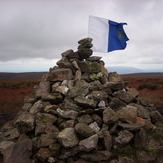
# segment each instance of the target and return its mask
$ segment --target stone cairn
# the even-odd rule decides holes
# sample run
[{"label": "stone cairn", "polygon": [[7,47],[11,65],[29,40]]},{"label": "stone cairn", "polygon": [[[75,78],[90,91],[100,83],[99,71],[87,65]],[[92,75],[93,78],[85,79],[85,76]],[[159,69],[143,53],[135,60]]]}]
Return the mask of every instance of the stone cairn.
[{"label": "stone cairn", "polygon": [[101,57],[92,56],[91,44],[92,38],[87,38],[79,41],[78,51],[69,50],[61,54],[62,58],[57,62],[57,66],[51,68],[49,72],[43,76],[38,86],[34,88],[35,92],[33,96],[25,97],[24,104],[14,120],[4,125],[1,130],[0,135],[0,142],[1,160],[5,163],[91,163],[95,162],[106,163],[140,163],[144,162],[163,163],[163,133],[162,116],[155,108],[151,102],[141,99],[137,90],[133,88],[128,88],[117,73],[109,73],[105,67]]}]

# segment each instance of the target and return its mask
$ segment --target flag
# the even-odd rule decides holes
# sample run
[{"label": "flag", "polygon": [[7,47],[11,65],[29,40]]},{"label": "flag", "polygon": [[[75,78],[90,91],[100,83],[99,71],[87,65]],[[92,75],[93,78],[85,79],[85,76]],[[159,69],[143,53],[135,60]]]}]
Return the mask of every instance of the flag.
[{"label": "flag", "polygon": [[92,44],[93,42],[93,48],[92,48],[94,52],[110,52],[116,50],[121,50],[126,48],[126,41],[128,41],[129,40],[123,29],[123,25],[128,25],[125,23],[119,23],[103,18],[92,16],[89,17],[89,22],[88,37],[92,38],[93,39]]}]

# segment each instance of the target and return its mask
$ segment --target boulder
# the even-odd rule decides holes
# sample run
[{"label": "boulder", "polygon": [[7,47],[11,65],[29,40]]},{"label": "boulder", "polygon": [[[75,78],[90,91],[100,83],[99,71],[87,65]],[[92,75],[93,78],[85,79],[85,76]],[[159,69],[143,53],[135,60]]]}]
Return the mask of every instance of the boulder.
[{"label": "boulder", "polygon": [[58,81],[71,80],[73,77],[72,70],[68,68],[57,68],[59,69],[54,69],[52,72],[47,75],[47,80],[50,81],[55,81],[53,82]]},{"label": "boulder", "polygon": [[82,137],[86,137],[86,138],[91,136],[96,133],[95,132],[91,127],[90,127],[84,123],[78,123],[75,127],[75,129],[78,135]]},{"label": "boulder", "polygon": [[108,124],[113,124],[117,122],[118,121],[118,117],[116,113],[110,108],[108,107],[109,108],[105,108],[105,110],[103,112],[103,121],[104,123],[110,125]]},{"label": "boulder", "polygon": [[18,131],[21,133],[25,133],[33,130],[35,126],[35,117],[31,114],[28,112],[22,112],[22,113],[17,119],[15,122],[15,126],[16,126]]},{"label": "boulder", "polygon": [[95,62],[87,61],[81,61],[80,60],[79,65],[81,72],[94,73],[99,73],[101,71],[101,67],[99,63]]},{"label": "boulder", "polygon": [[79,148],[81,151],[85,151],[88,152],[96,148],[97,146],[98,139],[98,135],[96,134],[94,135],[93,135],[87,138],[80,141],[79,144]]},{"label": "boulder", "polygon": [[75,132],[75,129],[73,128],[65,128],[65,129],[60,132],[59,132],[58,136],[58,140],[62,146],[64,146],[66,148],[71,148],[76,146],[79,142],[79,140]]},{"label": "boulder", "polygon": [[30,158],[32,154],[32,141],[29,139],[26,139],[22,140],[11,145],[4,151],[4,163],[23,163],[21,162],[26,163],[33,163],[32,159]]},{"label": "boulder", "polygon": [[131,141],[134,137],[134,135],[130,132],[126,130],[122,131],[117,135],[119,136],[115,138],[116,143],[121,144],[119,145],[124,145],[130,143]]},{"label": "boulder", "polygon": [[95,108],[97,104],[97,101],[93,100],[94,99],[89,99],[85,97],[77,97],[73,100],[77,103],[77,105],[84,107],[86,107]]},{"label": "boulder", "polygon": [[137,112],[137,108],[132,106],[126,105],[128,106],[124,107],[121,109],[117,111],[117,115],[122,122],[135,123],[136,122]]}]

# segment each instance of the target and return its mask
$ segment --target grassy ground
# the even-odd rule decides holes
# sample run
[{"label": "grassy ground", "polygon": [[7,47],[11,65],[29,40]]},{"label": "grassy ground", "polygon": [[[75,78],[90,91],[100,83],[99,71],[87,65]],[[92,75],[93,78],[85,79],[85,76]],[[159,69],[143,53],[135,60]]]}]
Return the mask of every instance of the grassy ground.
[{"label": "grassy ground", "polygon": [[142,78],[138,77],[133,78],[129,77],[123,77],[123,79],[129,87],[131,87],[136,88],[139,92],[139,96],[142,98],[148,99],[152,101],[156,107],[162,108],[163,106],[163,78]]},{"label": "grassy ground", "polygon": [[[33,89],[34,85],[38,85],[39,81],[39,80],[36,79],[32,80],[26,80],[22,79],[20,80],[1,80],[0,83],[0,126],[5,123],[5,122],[14,118],[16,114],[21,108],[23,104],[24,98],[24,97],[33,93]],[[131,87],[135,88],[139,91],[140,97],[144,98],[149,99],[154,103],[156,107],[163,108],[163,78],[139,78],[123,77],[123,79],[129,87]]]}]

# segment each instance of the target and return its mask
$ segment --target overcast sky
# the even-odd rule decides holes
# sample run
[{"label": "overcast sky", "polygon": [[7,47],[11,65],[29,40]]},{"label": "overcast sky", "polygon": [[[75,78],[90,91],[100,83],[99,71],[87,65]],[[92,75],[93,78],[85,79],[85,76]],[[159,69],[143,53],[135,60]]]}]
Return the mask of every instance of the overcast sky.
[{"label": "overcast sky", "polygon": [[125,22],[129,25],[123,27],[129,39],[126,49],[115,51],[108,53],[94,53],[95,56],[101,56],[107,66],[117,66],[134,67],[148,71],[163,71],[163,0],[45,0],[0,0],[0,72],[48,71],[50,67],[56,66],[54,65],[61,57],[61,53],[69,49],[77,50],[77,41],[88,36],[88,25],[89,15],[91,15],[106,18],[118,22]]}]

